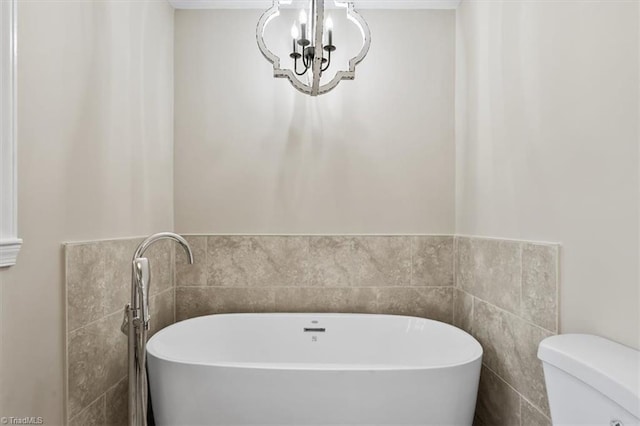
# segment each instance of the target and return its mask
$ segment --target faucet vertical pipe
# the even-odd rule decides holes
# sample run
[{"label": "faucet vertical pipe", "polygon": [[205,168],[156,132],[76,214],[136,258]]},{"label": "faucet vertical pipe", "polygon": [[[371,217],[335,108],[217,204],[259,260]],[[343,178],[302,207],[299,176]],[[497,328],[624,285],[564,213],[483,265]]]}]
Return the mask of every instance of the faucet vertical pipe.
[{"label": "faucet vertical pipe", "polygon": [[143,241],[137,248],[133,256],[132,265],[131,302],[125,306],[125,320],[128,324],[123,324],[122,328],[128,335],[128,388],[129,392],[128,399],[129,403],[128,422],[129,426],[147,426],[146,412],[147,406],[147,379],[145,366],[146,362],[146,343],[149,324],[149,290],[151,279],[148,260],[142,256],[150,246],[157,241],[165,239],[170,239],[180,244],[186,253],[190,264],[194,261],[192,250],[184,238],[174,233],[165,232],[152,235]]},{"label": "faucet vertical pipe", "polygon": [[140,306],[140,319],[145,330],[148,330],[150,316],[149,309],[149,287],[151,279],[150,272],[149,262],[147,258],[137,258],[133,260],[133,265],[136,282],[136,287],[139,300],[141,301]]}]

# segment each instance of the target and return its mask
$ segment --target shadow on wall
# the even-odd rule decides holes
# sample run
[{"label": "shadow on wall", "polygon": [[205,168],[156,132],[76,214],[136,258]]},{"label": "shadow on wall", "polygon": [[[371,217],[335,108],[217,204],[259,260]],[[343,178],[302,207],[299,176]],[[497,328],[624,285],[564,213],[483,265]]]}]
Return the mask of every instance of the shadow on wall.
[{"label": "shadow on wall", "polygon": [[[267,233],[374,233],[378,230],[393,233],[451,233],[453,227],[454,147],[454,11],[367,11],[365,18],[376,35],[366,59],[357,67],[355,81],[342,81],[333,91],[315,98],[300,93],[285,78],[274,79],[272,65],[262,57],[255,41],[255,26],[260,14],[253,11],[181,11],[176,12],[176,93],[175,164],[176,228],[182,232]],[[398,65],[411,56],[415,72],[398,74]],[[220,55],[214,53],[208,40],[225,37]],[[415,55],[414,48],[401,40],[422,40],[423,55]],[[233,58],[233,63],[219,60],[221,54]]]},{"label": "shadow on wall", "polygon": [[[61,181],[66,183],[64,198],[84,201],[76,203],[63,203],[64,209],[69,209],[63,217],[66,222],[65,229],[76,229],[75,235],[95,235],[95,229],[119,228],[121,223],[131,223],[131,229],[147,229],[148,221],[157,216],[155,207],[161,199],[164,205],[171,205],[172,197],[163,189],[172,186],[171,174],[173,145],[172,130],[172,103],[166,102],[172,98],[173,77],[166,65],[173,54],[166,46],[173,36],[172,27],[159,29],[148,23],[150,16],[172,16],[173,11],[157,11],[151,2],[89,2],[78,13],[82,27],[73,29],[82,33],[81,38],[74,34],[67,34],[79,45],[70,45],[74,52],[88,52],[84,55],[69,55],[64,67],[54,70],[51,78],[60,83],[51,83],[53,99],[65,99],[64,104],[69,108],[54,126],[61,127],[61,122],[68,125],[68,134],[63,133],[63,140],[56,144],[63,156],[58,171],[65,176]],[[58,74],[67,74],[73,69],[74,80],[67,85],[64,77]],[[138,23],[134,30],[122,26],[129,18]],[[43,56],[60,47],[43,44]],[[41,155],[52,155],[51,149],[46,149]],[[58,7],[64,8],[70,6],[62,3]]]},{"label": "shadow on wall", "polygon": [[[348,205],[351,185],[351,168],[352,154],[356,154],[361,162],[367,157],[361,153],[354,153],[354,148],[341,129],[349,129],[349,134],[356,134],[365,141],[368,137],[370,129],[353,114],[342,114],[341,112],[349,109],[344,100],[343,96],[336,91],[319,97],[313,97],[299,93],[292,87],[280,87],[291,92],[292,105],[291,112],[281,109],[281,101],[275,98],[273,104],[276,115],[274,122],[274,128],[279,121],[289,123],[279,166],[277,172],[273,211],[284,210],[286,215],[295,219],[300,204],[313,195],[318,186],[315,182],[325,182],[329,188],[343,188],[333,193],[335,206],[331,211],[340,211],[339,205]],[[271,148],[279,133],[273,131],[261,141],[263,146]],[[374,167],[372,162],[365,167]]]}]

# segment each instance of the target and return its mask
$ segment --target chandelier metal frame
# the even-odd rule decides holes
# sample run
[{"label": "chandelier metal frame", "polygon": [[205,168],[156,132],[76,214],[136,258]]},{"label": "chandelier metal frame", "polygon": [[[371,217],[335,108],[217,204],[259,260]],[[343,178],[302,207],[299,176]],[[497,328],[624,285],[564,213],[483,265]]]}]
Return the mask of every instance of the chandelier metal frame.
[{"label": "chandelier metal frame", "polygon": [[[290,5],[293,0],[273,0],[272,6],[263,13],[258,22],[256,29],[256,38],[258,46],[262,54],[273,66],[273,77],[278,78],[287,78],[296,89],[305,94],[312,96],[316,96],[327,93],[333,89],[343,80],[355,80],[355,68],[365,57],[369,50],[371,42],[370,30],[364,18],[356,11],[352,2],[334,1],[337,6],[346,8],[347,18],[359,27],[363,40],[362,47],[358,54],[349,60],[348,70],[338,70],[333,78],[325,84],[320,85],[323,69],[323,39],[325,20],[325,0],[312,0],[313,4],[311,10],[316,12],[308,18],[313,22],[312,27],[314,31],[312,38],[313,46],[321,47],[313,49],[313,60],[310,67],[312,77],[310,83],[305,83],[296,77],[295,64],[293,69],[283,69],[280,65],[280,58],[267,47],[264,38],[264,31],[270,21],[280,15],[280,4]],[[324,62],[328,61],[324,57]]]}]

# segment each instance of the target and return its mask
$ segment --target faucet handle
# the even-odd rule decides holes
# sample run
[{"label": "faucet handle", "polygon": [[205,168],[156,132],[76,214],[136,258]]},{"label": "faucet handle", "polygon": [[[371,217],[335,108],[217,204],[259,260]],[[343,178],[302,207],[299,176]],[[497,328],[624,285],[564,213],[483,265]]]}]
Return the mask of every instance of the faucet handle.
[{"label": "faucet handle", "polygon": [[122,333],[128,336],[129,332],[129,318],[130,304],[126,304],[124,308],[124,314],[122,323],[120,328]]},{"label": "faucet handle", "polygon": [[136,286],[140,301],[140,318],[145,329],[148,330],[150,317],[149,308],[149,289],[151,277],[150,275],[149,260],[143,257],[134,259],[133,263],[136,281]]}]

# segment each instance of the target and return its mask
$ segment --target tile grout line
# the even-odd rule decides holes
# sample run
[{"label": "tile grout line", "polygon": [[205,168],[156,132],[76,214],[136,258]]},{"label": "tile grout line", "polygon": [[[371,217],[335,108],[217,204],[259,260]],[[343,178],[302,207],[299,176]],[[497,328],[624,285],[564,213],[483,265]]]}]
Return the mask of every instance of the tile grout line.
[{"label": "tile grout line", "polygon": [[457,280],[458,260],[457,237],[453,236],[452,239],[452,271],[451,271],[453,279],[452,285],[455,287],[459,287],[457,285]]},{"label": "tile grout line", "polygon": [[107,396],[107,391],[104,392],[103,405],[103,413],[105,424],[107,424],[107,399],[106,394]]},{"label": "tile grout line", "polygon": [[492,373],[501,381],[505,384],[514,392],[519,396],[522,397],[522,394],[512,385],[500,375],[492,369],[485,363],[483,361],[482,366],[483,366]]},{"label": "tile grout line", "polygon": [[100,398],[105,397],[106,400],[106,391],[99,395],[93,400],[90,402],[73,416],[73,417],[68,418],[67,420],[70,424],[71,421],[79,416],[95,403],[99,401]]},{"label": "tile grout line", "polygon": [[560,301],[561,296],[560,292],[561,278],[561,263],[562,249],[559,244],[555,252],[555,256],[556,260],[555,265],[555,289],[556,303],[555,322],[556,334],[560,333]]},{"label": "tile grout line", "polygon": [[235,233],[182,233],[181,236],[196,237],[285,237],[289,238],[294,237],[375,237],[450,237],[456,235],[449,233],[436,233],[432,234],[412,233],[319,233],[317,234],[309,233]]},{"label": "tile grout line", "polygon": [[107,254],[104,245],[96,242],[95,246],[97,250],[99,250],[101,260],[102,260],[101,274],[102,282],[104,283],[104,287],[102,293],[101,298],[103,318],[107,317],[107,297],[108,291],[107,293],[106,272],[106,268]]},{"label": "tile grout line", "polygon": [[175,288],[201,288],[224,289],[403,289],[407,288],[418,289],[455,289],[455,287],[450,285],[435,285],[419,286],[421,285],[413,286],[404,285],[390,286],[316,286],[312,285],[308,286],[242,286],[198,285],[180,285]]},{"label": "tile grout line", "polygon": [[[471,331],[472,333],[476,322],[475,315],[476,299],[494,308],[498,311],[512,316],[519,319],[529,326],[532,326],[547,333],[555,334],[557,333],[535,324],[522,316],[523,308],[523,299],[522,295],[524,279],[524,247],[526,243],[522,242],[518,242],[518,250],[520,255],[519,264],[520,262],[519,303],[519,313],[513,313],[494,304],[486,300],[476,296],[461,288],[463,293],[471,297]],[[545,419],[550,420],[537,406],[530,401],[512,385],[500,375],[484,363],[483,366],[493,373],[498,379],[504,383],[518,395],[520,424],[522,426],[523,422],[522,415],[523,400],[527,402],[538,412],[542,414]],[[555,317],[558,318],[558,306],[556,305]],[[458,256],[458,249],[456,244],[456,261]],[[556,255],[556,265],[559,265],[559,259]],[[456,274],[460,266],[456,263]],[[556,292],[558,287],[556,283]],[[555,281],[558,283],[559,279]]]},{"label": "tile grout line", "polygon": [[519,303],[519,316],[523,315],[524,309],[523,293],[524,277],[524,249],[522,244],[520,244],[520,268]]},{"label": "tile grout line", "polygon": [[547,420],[551,420],[542,410],[525,396],[521,394],[521,400],[527,403],[532,407]]},{"label": "tile grout line", "polygon": [[[177,278],[177,257],[174,249],[174,255],[172,260],[173,278],[173,282],[171,288],[173,292],[172,299],[172,320],[171,324],[174,324],[176,321],[176,298]],[[195,258],[194,261],[195,263]]]},{"label": "tile grout line", "polygon": [[409,282],[410,286],[413,286],[414,280],[414,259],[415,241],[415,237],[409,237],[410,244],[410,278]]},{"label": "tile grout line", "polygon": [[[482,365],[494,374],[499,378],[517,393],[520,397],[525,399],[528,403],[538,411],[543,414],[545,418],[548,418],[537,405],[532,402],[528,399],[510,383],[498,373],[492,369],[483,361]],[[483,300],[475,296],[471,295],[473,299],[472,310],[476,309],[475,308],[475,299],[482,301],[485,303],[490,304],[487,302],[485,302]],[[501,308],[495,307],[499,310]],[[472,324],[476,322],[472,321]]]},{"label": "tile grout line", "polygon": [[[209,285],[209,255],[210,249],[213,249],[213,241],[209,241],[211,240],[209,236],[206,235],[202,237],[205,239],[205,262],[203,266],[205,270],[205,279],[204,281],[207,286]],[[211,243],[212,247],[209,247]]]},{"label": "tile grout line", "polygon": [[470,332],[474,332],[474,326],[475,321],[473,320],[475,315],[475,306],[476,304],[475,299],[477,299],[473,296],[463,291],[463,292],[471,297],[471,317]]},{"label": "tile grout line", "polygon": [[518,406],[519,412],[519,420],[520,426],[524,425],[523,424],[522,411],[523,401],[523,397],[519,392],[518,394],[519,398],[518,403],[519,401],[519,408]]},{"label": "tile grout line", "polygon": [[125,375],[118,379],[114,385],[109,386],[106,390],[80,410],[77,414],[67,420],[69,422],[77,417],[85,411],[92,405],[97,402],[100,398],[104,397],[104,402],[105,406],[104,408],[106,417],[106,404],[107,394],[112,390],[116,388],[121,382],[127,378],[127,375]]},{"label": "tile grout line", "polygon": [[481,236],[477,235],[457,234],[453,234],[455,237],[462,238],[479,240],[500,241],[511,242],[526,243],[535,245],[550,246],[559,246],[562,244],[559,242],[547,241],[533,240],[519,239],[515,238],[495,237]]},{"label": "tile grout line", "polygon": [[[522,242],[536,245],[555,246],[561,245],[561,243],[556,241],[530,240],[513,238],[497,237],[452,233],[437,233],[431,234],[409,233],[391,233],[387,234],[371,233],[337,233],[315,234],[302,234],[294,233],[290,234],[284,233],[182,233],[181,236],[196,237],[293,237],[291,238],[299,237],[363,237],[365,238],[370,237],[446,237],[463,238],[481,240],[488,240],[514,242]],[[89,243],[94,241],[88,241],[84,242],[74,242],[64,243],[69,245]],[[113,241],[111,240],[96,240],[99,241]]]},{"label": "tile grout line", "polygon": [[[80,330],[89,326],[94,325],[100,321],[104,320],[117,314],[122,314],[124,310],[126,303],[125,305],[117,310],[109,313],[97,319],[90,321],[85,324],[67,332],[67,335],[74,333]],[[174,289],[172,288],[167,288],[158,293],[157,293],[150,297],[152,300]]]},{"label": "tile grout line", "polygon": [[125,374],[112,385],[106,389],[104,393],[106,395],[110,391],[116,388],[123,380],[127,379],[128,375],[129,374]]},{"label": "tile grout line", "polygon": [[484,303],[503,312],[513,316],[532,326],[537,328],[545,332],[550,333],[553,335],[557,335],[557,332],[552,331],[534,323],[529,320],[522,317],[518,314],[512,312],[498,306],[494,304],[463,289],[460,290]]}]

